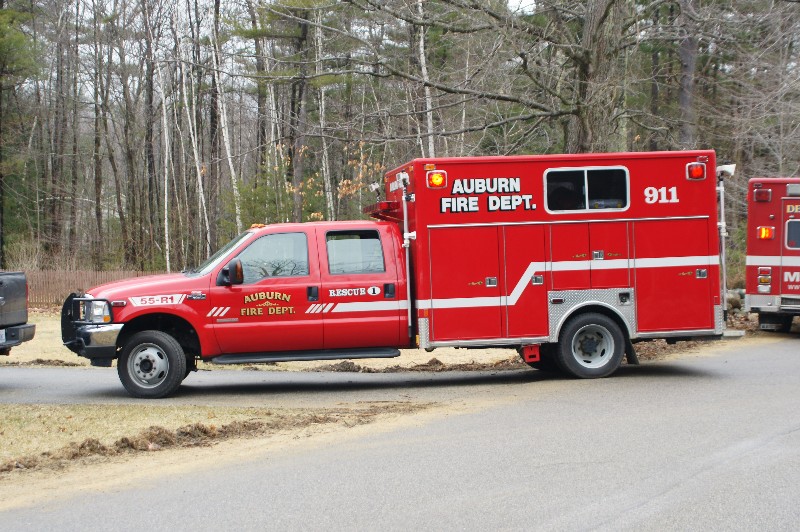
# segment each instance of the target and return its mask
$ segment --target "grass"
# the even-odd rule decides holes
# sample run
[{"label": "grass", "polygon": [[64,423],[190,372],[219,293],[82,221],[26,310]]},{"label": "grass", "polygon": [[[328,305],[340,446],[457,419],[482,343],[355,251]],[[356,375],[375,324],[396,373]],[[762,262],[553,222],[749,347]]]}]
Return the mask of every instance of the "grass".
[{"label": "grass", "polygon": [[99,405],[7,405],[0,413],[0,476],[21,470],[42,469],[60,469],[78,459],[157,451],[166,448],[196,447],[234,438],[261,437],[280,432],[302,433],[312,427],[327,425],[354,426],[372,422],[380,416],[412,413],[432,405],[401,402],[361,403],[360,404],[319,410],[181,406]]}]

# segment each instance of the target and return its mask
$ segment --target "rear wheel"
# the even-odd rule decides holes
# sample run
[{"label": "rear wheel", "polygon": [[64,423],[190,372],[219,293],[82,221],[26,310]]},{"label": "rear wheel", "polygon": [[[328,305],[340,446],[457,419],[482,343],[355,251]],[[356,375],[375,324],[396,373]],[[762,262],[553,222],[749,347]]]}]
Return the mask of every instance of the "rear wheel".
[{"label": "rear wheel", "polygon": [[596,313],[589,313],[575,316],[566,323],[561,333],[557,351],[557,360],[559,364],[565,371],[578,378],[599,378],[607,376],[614,372],[619,366],[624,355],[625,343],[624,335],[614,320],[602,314]]},{"label": "rear wheel", "polygon": [[133,335],[124,345],[117,365],[119,378],[128,392],[135,397],[144,398],[161,398],[171,394],[179,387],[186,374],[187,361],[183,350],[179,343],[170,335],[160,331],[143,331]]}]

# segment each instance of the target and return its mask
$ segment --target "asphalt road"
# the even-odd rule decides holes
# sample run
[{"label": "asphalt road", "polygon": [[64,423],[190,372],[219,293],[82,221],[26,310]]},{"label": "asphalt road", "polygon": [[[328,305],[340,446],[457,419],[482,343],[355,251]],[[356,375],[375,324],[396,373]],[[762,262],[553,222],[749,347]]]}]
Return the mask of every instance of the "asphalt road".
[{"label": "asphalt road", "polygon": [[[76,492],[75,496],[0,513],[4,530],[285,530],[308,529],[407,530],[411,529],[642,530],[797,530],[800,519],[800,337],[777,336],[762,341],[746,340],[709,354],[621,369],[614,378],[590,381],[544,378],[534,371],[468,374],[283,374],[216,372],[196,376],[173,401],[215,405],[232,399],[249,404],[286,402],[287,406],[359,400],[395,399],[451,402],[473,407],[426,417],[424,421],[370,432],[321,445],[272,450],[227,460],[224,466],[206,462],[179,474],[122,483],[104,493]],[[58,396],[73,401],[126,401],[113,373],[74,369],[0,368],[0,403],[15,396],[38,402],[54,402]],[[35,384],[35,375],[56,379],[48,384]]]}]

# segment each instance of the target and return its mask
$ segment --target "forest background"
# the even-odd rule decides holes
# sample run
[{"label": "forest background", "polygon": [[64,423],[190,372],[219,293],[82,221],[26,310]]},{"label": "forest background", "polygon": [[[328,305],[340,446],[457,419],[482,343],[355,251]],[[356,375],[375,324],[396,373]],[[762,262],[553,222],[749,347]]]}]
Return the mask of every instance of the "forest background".
[{"label": "forest background", "polygon": [[362,0],[0,0],[0,268],[181,270],[195,265],[251,223],[362,218],[361,206],[375,201],[367,187],[388,169],[416,157],[667,150],[693,148],[715,148],[719,164],[736,163],[737,174],[726,182],[733,283],[741,281],[747,178],[797,175],[800,162],[800,3],[786,0],[594,0],[584,1]]}]

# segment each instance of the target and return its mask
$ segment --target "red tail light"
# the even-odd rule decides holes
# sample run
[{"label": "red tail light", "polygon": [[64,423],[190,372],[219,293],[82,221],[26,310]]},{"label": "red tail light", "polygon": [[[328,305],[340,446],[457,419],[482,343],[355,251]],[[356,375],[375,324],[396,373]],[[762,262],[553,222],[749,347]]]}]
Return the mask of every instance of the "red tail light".
[{"label": "red tail light", "polygon": [[753,193],[753,198],[755,202],[770,202],[772,195],[772,189],[765,189],[761,188],[759,189],[755,189]]},{"label": "red tail light", "polygon": [[705,163],[689,163],[687,166],[687,179],[692,180],[704,180],[706,177],[706,167]]}]

